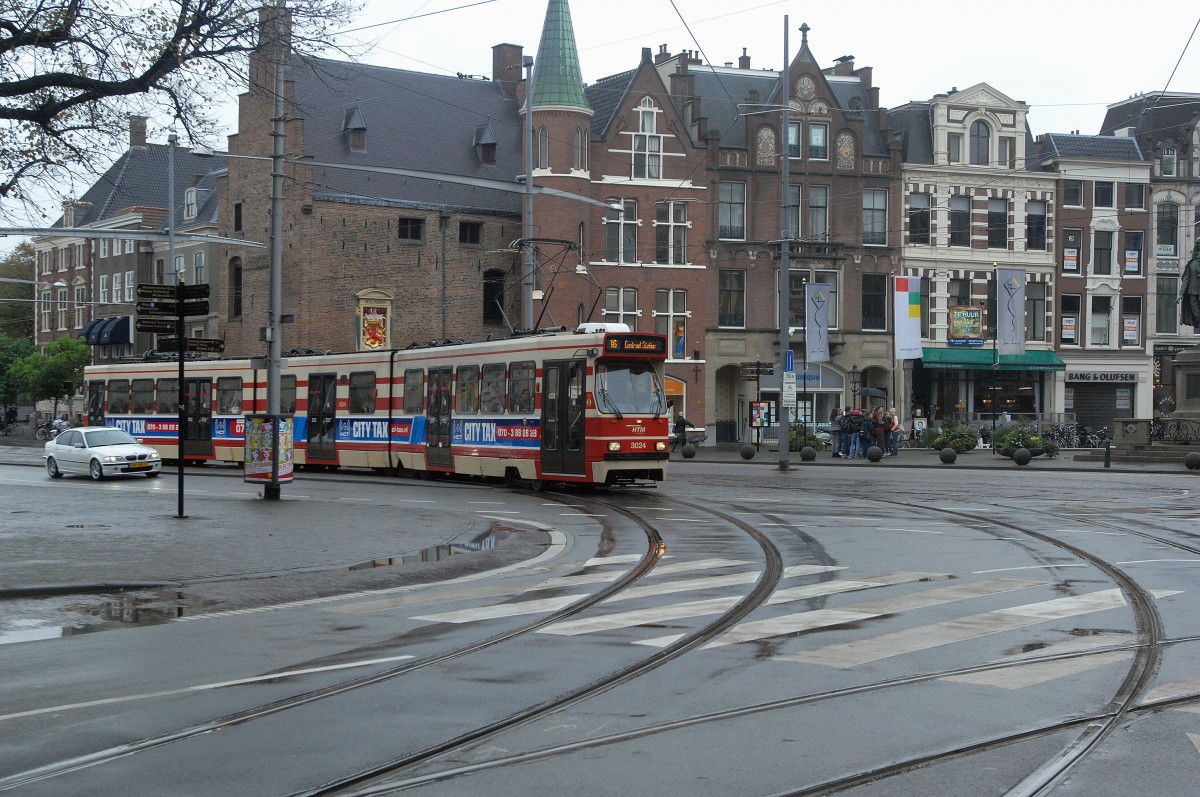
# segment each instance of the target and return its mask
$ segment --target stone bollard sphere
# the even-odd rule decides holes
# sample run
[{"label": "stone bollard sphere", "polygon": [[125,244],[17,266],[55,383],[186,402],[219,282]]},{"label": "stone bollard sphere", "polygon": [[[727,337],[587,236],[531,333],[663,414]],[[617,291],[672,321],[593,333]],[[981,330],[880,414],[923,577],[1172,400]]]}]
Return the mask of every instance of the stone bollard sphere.
[{"label": "stone bollard sphere", "polygon": [[883,457],[883,451],[877,446],[871,446],[866,453],[866,457],[870,462],[875,463],[881,461]]},{"label": "stone bollard sphere", "polygon": [[802,461],[809,462],[816,460],[816,450],[811,446],[804,446],[800,452],[800,457]]},{"label": "stone bollard sphere", "polygon": [[753,445],[747,443],[741,447],[740,454],[742,458],[748,460],[754,458],[756,451]]},{"label": "stone bollard sphere", "polygon": [[682,456],[686,459],[690,459],[696,457],[696,447],[690,442],[684,445],[681,450]]},{"label": "stone bollard sphere", "polygon": [[939,455],[940,461],[944,464],[954,464],[957,458],[957,452],[952,447],[946,447],[941,450]]},{"label": "stone bollard sphere", "polygon": [[1013,452],[1012,458],[1014,463],[1020,466],[1028,465],[1032,459],[1032,454],[1027,448],[1019,448]]},{"label": "stone bollard sphere", "polygon": [[1200,470],[1200,452],[1189,452],[1185,458],[1185,466],[1190,470]]}]

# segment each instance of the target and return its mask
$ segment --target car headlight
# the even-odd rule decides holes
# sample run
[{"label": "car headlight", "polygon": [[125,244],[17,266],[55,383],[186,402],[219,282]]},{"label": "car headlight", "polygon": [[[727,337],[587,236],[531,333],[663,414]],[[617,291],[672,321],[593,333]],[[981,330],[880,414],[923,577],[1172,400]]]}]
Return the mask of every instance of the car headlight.
[{"label": "car headlight", "polygon": [[658,441],[655,445],[656,451],[661,452],[665,451],[669,448],[667,442],[663,441]]},{"label": "car headlight", "polygon": [[159,459],[160,455],[156,450],[149,452],[147,459]]},{"label": "car headlight", "polygon": [[617,441],[610,441],[607,446],[609,452],[619,452],[621,449],[621,443]]},{"label": "car headlight", "polygon": [[102,458],[102,462],[107,463],[115,463],[123,460],[123,458],[111,455],[107,455]]}]

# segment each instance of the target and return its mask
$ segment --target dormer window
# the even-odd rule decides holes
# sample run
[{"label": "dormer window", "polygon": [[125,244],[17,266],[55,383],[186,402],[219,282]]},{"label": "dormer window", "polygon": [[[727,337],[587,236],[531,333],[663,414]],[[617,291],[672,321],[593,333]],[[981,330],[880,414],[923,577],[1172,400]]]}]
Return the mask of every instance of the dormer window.
[{"label": "dormer window", "polygon": [[198,214],[198,192],[196,188],[189,188],[185,190],[184,203],[184,220],[190,220],[195,219]]},{"label": "dormer window", "polygon": [[367,127],[361,111],[361,106],[357,104],[354,108],[348,109],[345,114],[343,127],[343,131],[350,152],[360,153],[366,151],[366,139]]},{"label": "dormer window", "polygon": [[1161,153],[1160,166],[1160,172],[1162,177],[1175,177],[1177,170],[1177,157],[1175,148],[1164,148]]},{"label": "dormer window", "polygon": [[479,125],[475,128],[473,144],[477,160],[480,164],[496,164],[496,156],[497,140],[489,124]]}]

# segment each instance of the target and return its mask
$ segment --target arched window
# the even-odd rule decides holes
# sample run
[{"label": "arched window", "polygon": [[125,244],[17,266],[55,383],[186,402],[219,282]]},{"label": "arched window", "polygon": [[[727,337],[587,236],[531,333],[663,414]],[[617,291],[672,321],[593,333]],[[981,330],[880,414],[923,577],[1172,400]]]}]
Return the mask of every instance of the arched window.
[{"label": "arched window", "polygon": [[586,151],[584,145],[583,131],[578,127],[574,130],[572,168],[575,170],[582,170],[586,169]]},{"label": "arched window", "polygon": [[984,121],[976,121],[970,127],[970,164],[975,165],[988,165],[990,161],[990,128]]},{"label": "arched window", "polygon": [[484,324],[499,324],[504,322],[504,314],[500,303],[504,284],[504,271],[499,269],[488,269],[483,276],[483,309],[482,315]]},{"label": "arched window", "polygon": [[230,258],[228,272],[228,296],[229,318],[236,319],[242,317],[242,275],[243,271],[241,257]]},{"label": "arched window", "polygon": [[547,127],[543,126],[538,129],[537,159],[538,169],[549,169],[549,145],[548,132]]}]

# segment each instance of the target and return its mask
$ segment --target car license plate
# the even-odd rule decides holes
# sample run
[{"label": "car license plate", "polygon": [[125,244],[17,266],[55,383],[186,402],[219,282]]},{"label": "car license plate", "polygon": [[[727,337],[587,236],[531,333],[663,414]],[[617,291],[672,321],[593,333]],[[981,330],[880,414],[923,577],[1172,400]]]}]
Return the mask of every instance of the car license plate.
[{"label": "car license plate", "polygon": [[145,469],[149,467],[149,463],[147,462],[138,461],[130,464],[130,469]]}]

